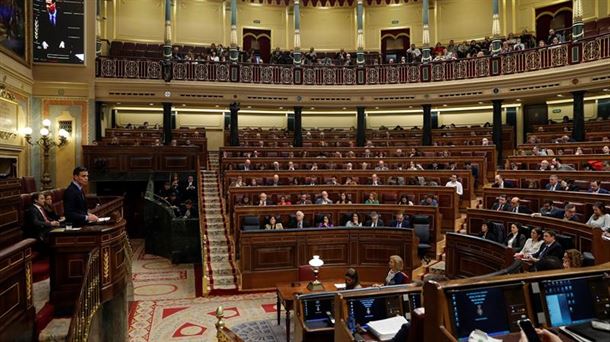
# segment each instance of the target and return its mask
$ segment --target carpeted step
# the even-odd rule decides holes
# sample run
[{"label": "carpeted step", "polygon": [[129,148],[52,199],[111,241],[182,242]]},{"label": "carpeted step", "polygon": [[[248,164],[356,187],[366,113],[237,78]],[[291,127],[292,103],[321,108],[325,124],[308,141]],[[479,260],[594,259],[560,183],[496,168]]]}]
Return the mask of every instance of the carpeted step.
[{"label": "carpeted step", "polygon": [[54,313],[55,309],[53,305],[48,302],[36,313],[35,321],[36,335],[40,334],[54,318]]},{"label": "carpeted step", "polygon": [[69,318],[56,318],[51,321],[41,332],[38,339],[39,342],[56,342],[65,341],[68,333],[71,319]]}]

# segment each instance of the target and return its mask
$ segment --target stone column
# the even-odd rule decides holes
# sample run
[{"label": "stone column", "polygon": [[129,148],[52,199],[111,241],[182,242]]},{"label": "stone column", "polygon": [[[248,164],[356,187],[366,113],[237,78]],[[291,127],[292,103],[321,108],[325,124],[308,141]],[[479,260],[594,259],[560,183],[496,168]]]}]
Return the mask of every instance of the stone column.
[{"label": "stone column", "polygon": [[492,0],[493,17],[492,18],[492,52],[491,50],[492,55],[496,55],[500,53],[501,49],[500,27],[499,10],[499,0]]},{"label": "stone column", "polygon": [[363,0],[358,0],[357,3],[357,54],[356,59],[357,65],[361,66],[365,64],[364,52],[364,48],[363,43],[364,45],[363,26]]},{"label": "stone column", "polygon": [[101,36],[102,18],[101,13],[102,1],[100,0],[96,0],[96,56],[100,57],[101,53],[101,49],[102,45],[101,40]]},{"label": "stone column", "polygon": [[171,0],[165,0],[165,36],[163,52],[164,58],[166,60],[171,60],[172,56],[172,42],[171,38],[172,34],[171,11]]},{"label": "stone column", "polygon": [[239,146],[238,123],[238,113],[240,109],[239,103],[238,102],[234,102],[230,104],[230,145],[233,146]]},{"label": "stone column", "polygon": [[238,44],[237,37],[237,0],[231,0],[230,4],[231,12],[231,26],[230,37],[229,58],[231,63],[237,63],[239,58]]},{"label": "stone column", "polygon": [[[300,36],[300,0],[294,0],[294,54],[293,61],[294,65],[301,65],[302,63],[301,45]],[[295,121],[296,119],[296,106],[295,108]],[[296,142],[296,134],[295,136],[295,144]]]},{"label": "stone column", "polygon": [[294,139],[293,146],[296,147],[301,147],[303,146],[302,141],[302,107],[300,106],[295,106],[294,109]]},{"label": "stone column", "polygon": [[95,101],[95,140],[99,142],[102,138],[102,128],[103,106],[103,102],[99,101]]},{"label": "stone column", "polygon": [[503,153],[502,134],[502,104],[503,100],[492,100],[493,110],[493,141],[495,145],[496,149],[497,160],[496,161],[497,165],[503,165],[503,158],[502,151]]},{"label": "stone column", "polygon": [[584,38],[584,32],[583,13],[582,0],[573,0],[573,16],[572,37],[572,41],[576,41],[580,40]]},{"label": "stone column", "polygon": [[357,123],[356,142],[357,147],[361,147],[365,145],[366,137],[366,126],[365,107],[359,106],[361,107],[357,107]]},{"label": "stone column", "polygon": [[431,107],[433,107],[429,104],[424,104],[423,106],[422,104],[423,112],[423,128],[422,145],[425,146],[431,146],[432,144],[432,122]]},{"label": "stone column", "polygon": [[429,0],[423,0],[422,8],[423,20],[423,35],[422,39],[423,43],[422,54],[422,62],[426,63],[431,61],[432,59],[430,52],[430,43],[429,20]]},{"label": "stone column", "polygon": [[584,105],[584,97],[585,91],[576,91],[572,92],[573,96],[573,121],[572,138],[576,141],[585,141],[586,132],[585,131]]},{"label": "stone column", "polygon": [[172,103],[163,103],[163,129],[164,145],[170,145],[173,138],[172,135]]}]

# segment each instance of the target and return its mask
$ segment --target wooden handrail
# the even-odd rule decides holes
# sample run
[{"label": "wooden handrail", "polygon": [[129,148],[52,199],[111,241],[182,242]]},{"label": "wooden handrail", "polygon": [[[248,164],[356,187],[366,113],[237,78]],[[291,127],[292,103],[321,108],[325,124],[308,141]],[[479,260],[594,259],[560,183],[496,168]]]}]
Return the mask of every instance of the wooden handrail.
[{"label": "wooden handrail", "polygon": [[71,321],[68,333],[66,340],[70,342],[83,342],[88,340],[91,324],[94,316],[101,305],[101,292],[100,269],[100,248],[96,247],[90,252],[83,279],[80,292]]}]

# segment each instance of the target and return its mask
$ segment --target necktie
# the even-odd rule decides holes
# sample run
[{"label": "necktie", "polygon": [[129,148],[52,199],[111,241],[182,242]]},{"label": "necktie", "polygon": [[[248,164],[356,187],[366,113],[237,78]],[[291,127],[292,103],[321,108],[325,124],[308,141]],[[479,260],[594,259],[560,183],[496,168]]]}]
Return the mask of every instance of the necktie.
[{"label": "necktie", "polygon": [[401,228],[401,224],[402,223],[398,222],[396,227],[399,228]]},{"label": "necktie", "polygon": [[498,205],[497,211],[501,211],[502,210],[502,206],[500,205]]},{"label": "necktie", "polygon": [[39,210],[43,217],[45,221],[45,222],[49,222],[48,217],[47,217],[45,212],[44,209],[38,206],[36,206],[38,210]]},{"label": "necktie", "polygon": [[376,227],[376,223],[374,221],[371,226],[371,227],[375,228],[373,227]]},{"label": "necktie", "polygon": [[303,228],[302,222],[299,222],[298,224],[298,228]]}]

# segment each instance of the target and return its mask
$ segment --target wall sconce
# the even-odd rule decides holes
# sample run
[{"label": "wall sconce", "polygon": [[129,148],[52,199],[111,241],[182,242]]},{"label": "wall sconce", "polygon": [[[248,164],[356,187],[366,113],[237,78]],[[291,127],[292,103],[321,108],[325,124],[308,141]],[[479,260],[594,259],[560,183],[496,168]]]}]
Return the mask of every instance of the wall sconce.
[{"label": "wall sconce", "polygon": [[42,188],[44,190],[51,189],[51,180],[49,172],[49,160],[50,150],[54,147],[60,148],[67,144],[70,133],[64,129],[60,129],[58,132],[58,136],[57,141],[53,139],[51,128],[51,121],[45,118],[42,122],[42,127],[40,130],[40,138],[33,140],[32,135],[33,131],[31,127],[25,127],[22,131],[28,144],[33,145],[38,145],[42,149],[43,155],[43,168],[41,180]]},{"label": "wall sconce", "polygon": [[311,260],[307,263],[311,266],[315,279],[314,281],[309,283],[307,287],[308,290],[313,291],[323,291],[324,289],[323,285],[322,284],[319,280],[319,273],[320,269],[324,264],[323,260],[317,255],[314,255]]}]

